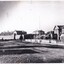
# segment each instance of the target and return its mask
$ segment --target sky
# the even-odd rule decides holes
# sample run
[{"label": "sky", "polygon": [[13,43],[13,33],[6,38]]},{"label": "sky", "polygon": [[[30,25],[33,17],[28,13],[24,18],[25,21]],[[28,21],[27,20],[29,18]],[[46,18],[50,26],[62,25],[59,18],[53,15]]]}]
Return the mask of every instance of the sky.
[{"label": "sky", "polygon": [[64,1],[0,1],[0,32],[7,31],[21,30],[28,31],[26,32],[31,33],[36,30],[40,30],[38,29],[45,31],[46,32],[52,30],[53,30],[54,26],[57,25],[64,25]]}]

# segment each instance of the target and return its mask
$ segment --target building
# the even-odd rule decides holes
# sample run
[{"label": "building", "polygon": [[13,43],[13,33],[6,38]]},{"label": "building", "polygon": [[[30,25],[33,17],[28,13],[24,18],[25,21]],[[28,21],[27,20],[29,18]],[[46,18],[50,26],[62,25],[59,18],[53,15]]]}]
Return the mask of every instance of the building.
[{"label": "building", "polygon": [[37,30],[33,31],[34,34],[38,34],[42,35],[45,34],[45,31],[41,30]]},{"label": "building", "polygon": [[8,32],[10,31],[6,32],[1,32],[0,35],[0,40],[8,40],[19,39],[21,35],[28,33],[24,31],[14,30],[16,31]]},{"label": "building", "polygon": [[41,30],[37,30],[32,33],[30,34],[25,34],[24,37],[26,39],[38,39],[42,37],[45,33],[45,32]]},{"label": "building", "polygon": [[44,34],[45,36],[45,31],[41,30],[36,30],[32,33],[35,34],[34,38],[38,39],[42,37]]},{"label": "building", "polygon": [[45,39],[54,39],[54,31],[48,31],[45,36]]},{"label": "building", "polygon": [[56,25],[53,30],[55,32],[53,33],[57,35],[57,40],[60,40],[60,37],[63,32],[64,34],[64,25]]},{"label": "building", "polygon": [[36,34],[25,34],[24,37],[26,39],[34,39],[34,35]]},{"label": "building", "polygon": [[26,31],[22,31],[16,30],[14,31],[15,35],[15,39],[19,39],[22,34],[23,38],[26,33],[27,35],[27,32]]}]

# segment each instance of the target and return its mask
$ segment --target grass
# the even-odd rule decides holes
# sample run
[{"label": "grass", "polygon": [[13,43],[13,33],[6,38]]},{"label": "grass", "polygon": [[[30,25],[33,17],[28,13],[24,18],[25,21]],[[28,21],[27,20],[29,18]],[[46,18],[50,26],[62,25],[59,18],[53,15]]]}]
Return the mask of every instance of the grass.
[{"label": "grass", "polygon": [[[33,49],[32,50],[29,50],[29,49],[27,50],[27,49],[25,49],[22,51],[20,50],[20,51],[15,51],[15,52],[13,51],[11,52],[12,51],[8,52],[8,54],[5,52],[6,54],[2,54],[2,55],[0,55],[0,62],[2,62],[2,63],[62,63],[64,61],[64,49],[52,49],[52,48],[41,47],[40,49],[39,47],[35,47],[34,50],[36,50],[37,52],[33,51]],[[40,53],[38,53],[38,50]],[[13,53],[14,52],[14,53]]]},{"label": "grass", "polygon": [[[0,63],[60,63],[64,62],[64,49],[60,47],[55,46],[55,48],[52,44],[50,47],[47,45],[49,47],[44,46],[42,47],[33,47],[27,48],[29,47],[25,48],[13,48],[15,49],[10,48],[12,49],[8,48],[9,49],[5,51],[5,52],[1,50],[0,51]],[[19,45],[17,44],[21,45],[25,45],[23,44],[28,45],[29,45],[29,42],[28,44],[22,43],[19,41],[8,41],[4,42],[6,41],[1,42],[3,41],[0,42],[1,46],[4,45],[2,46],[13,45]],[[39,45],[40,46],[41,44],[30,44],[30,45],[34,46],[32,45]],[[5,49],[5,48],[4,47],[4,49]]]}]

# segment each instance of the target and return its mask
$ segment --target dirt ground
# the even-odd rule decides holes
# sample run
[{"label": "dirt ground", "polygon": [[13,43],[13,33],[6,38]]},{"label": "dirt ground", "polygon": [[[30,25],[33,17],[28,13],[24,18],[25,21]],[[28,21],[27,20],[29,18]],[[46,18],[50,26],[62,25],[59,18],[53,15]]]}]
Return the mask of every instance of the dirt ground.
[{"label": "dirt ground", "polygon": [[[0,51],[0,63],[64,63],[64,49],[63,48],[31,47],[30,48],[14,48],[14,49],[9,49],[9,50],[3,51],[3,53],[1,51],[3,50]],[[0,42],[1,44],[0,46],[10,46],[11,45],[15,46],[15,45],[20,45],[21,44],[21,45],[24,45],[24,44],[29,45],[29,43],[27,44],[26,43],[23,43],[19,41],[6,41],[6,42],[5,41],[4,42]],[[2,53],[2,54],[1,54]]]}]

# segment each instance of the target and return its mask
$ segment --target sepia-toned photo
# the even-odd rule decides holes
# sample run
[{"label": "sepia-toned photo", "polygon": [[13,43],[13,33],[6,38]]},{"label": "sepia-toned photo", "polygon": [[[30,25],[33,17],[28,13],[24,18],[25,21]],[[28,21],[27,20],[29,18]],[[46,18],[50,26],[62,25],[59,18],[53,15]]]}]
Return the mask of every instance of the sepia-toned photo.
[{"label": "sepia-toned photo", "polygon": [[64,1],[38,1],[31,0],[27,1],[0,1],[0,63],[64,63]]}]

